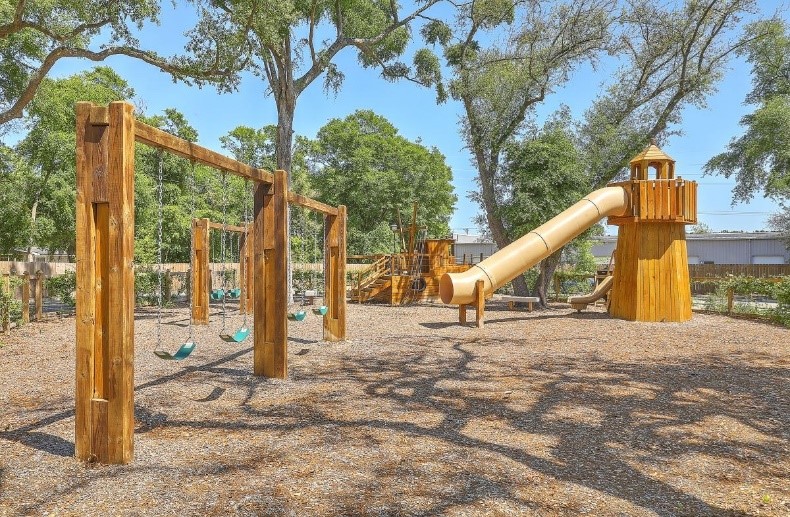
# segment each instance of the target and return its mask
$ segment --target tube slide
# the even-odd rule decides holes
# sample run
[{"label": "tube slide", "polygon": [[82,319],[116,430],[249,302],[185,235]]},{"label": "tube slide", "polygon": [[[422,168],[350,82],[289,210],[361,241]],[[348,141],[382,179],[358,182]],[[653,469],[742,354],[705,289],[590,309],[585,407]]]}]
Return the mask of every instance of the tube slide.
[{"label": "tube slide", "polygon": [[473,302],[476,281],[483,280],[485,295],[490,294],[558,249],[604,217],[624,215],[629,207],[629,195],[625,189],[619,186],[602,188],[593,192],[555,217],[466,271],[461,273],[445,273],[440,280],[440,297],[445,304],[468,304]]},{"label": "tube slide", "polygon": [[609,275],[601,281],[592,293],[585,295],[572,296],[568,298],[568,303],[570,303],[572,307],[578,311],[585,309],[589,303],[591,303],[601,298],[610,291],[613,284],[613,276]]}]

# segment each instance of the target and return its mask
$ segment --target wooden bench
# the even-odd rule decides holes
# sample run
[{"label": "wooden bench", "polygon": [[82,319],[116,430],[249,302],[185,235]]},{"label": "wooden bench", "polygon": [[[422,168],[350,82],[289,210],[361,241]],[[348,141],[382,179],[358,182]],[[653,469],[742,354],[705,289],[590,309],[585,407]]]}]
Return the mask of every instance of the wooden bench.
[{"label": "wooden bench", "polygon": [[525,296],[503,295],[496,295],[493,299],[497,301],[507,301],[509,309],[513,310],[515,306],[515,303],[528,303],[528,311],[532,312],[533,308],[533,303],[537,303],[541,301],[539,297]]},{"label": "wooden bench", "polygon": [[305,304],[312,305],[314,304],[317,298],[321,298],[321,294],[315,290],[306,290],[303,294],[303,300]]}]

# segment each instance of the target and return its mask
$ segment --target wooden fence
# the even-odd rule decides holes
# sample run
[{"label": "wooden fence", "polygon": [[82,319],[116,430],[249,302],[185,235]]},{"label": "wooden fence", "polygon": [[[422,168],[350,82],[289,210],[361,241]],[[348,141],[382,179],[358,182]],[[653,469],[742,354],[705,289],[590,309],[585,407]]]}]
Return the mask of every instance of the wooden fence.
[{"label": "wooden fence", "polygon": [[729,276],[747,276],[764,278],[767,277],[777,277],[790,275],[790,264],[689,264],[689,271],[690,277],[694,279],[705,278],[725,278]]}]

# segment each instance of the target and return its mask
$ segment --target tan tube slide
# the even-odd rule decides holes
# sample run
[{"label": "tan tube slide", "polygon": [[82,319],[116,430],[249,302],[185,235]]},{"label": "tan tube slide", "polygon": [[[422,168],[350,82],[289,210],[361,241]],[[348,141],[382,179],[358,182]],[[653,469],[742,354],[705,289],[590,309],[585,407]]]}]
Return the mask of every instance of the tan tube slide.
[{"label": "tan tube slide", "polygon": [[563,212],[463,273],[445,273],[440,280],[440,297],[444,303],[455,304],[468,304],[473,301],[476,280],[484,280],[485,295],[488,295],[537,263],[568,242],[604,217],[624,215],[629,205],[629,195],[623,187],[606,187],[593,192]]},{"label": "tan tube slide", "polygon": [[572,296],[568,298],[568,302],[572,307],[578,311],[585,309],[589,303],[593,303],[604,296],[610,291],[613,284],[613,276],[609,275],[604,278],[594,290],[593,292],[586,295],[582,295]]}]

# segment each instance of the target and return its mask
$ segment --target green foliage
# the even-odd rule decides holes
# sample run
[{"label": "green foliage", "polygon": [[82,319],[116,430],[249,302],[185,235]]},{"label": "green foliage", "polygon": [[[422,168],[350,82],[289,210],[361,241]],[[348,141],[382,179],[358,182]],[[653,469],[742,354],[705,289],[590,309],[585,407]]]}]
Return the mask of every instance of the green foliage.
[{"label": "green foliage", "polygon": [[[188,54],[177,61],[184,69],[223,68],[237,72],[218,85],[220,89],[231,90],[238,85],[241,72],[245,70],[262,77],[277,106],[278,126],[275,136],[276,168],[291,172],[293,153],[293,122],[299,97],[314,81],[323,75],[325,90],[337,93],[345,77],[333,60],[346,47],[357,51],[357,60],[361,67],[378,67],[383,78],[390,81],[405,78],[437,87],[437,95],[442,96],[442,85],[437,79],[438,66],[424,52],[415,58],[415,71],[401,59],[408,49],[411,36],[410,25],[415,18],[424,16],[427,11],[442,0],[423,0],[404,9],[399,3],[376,0],[361,0],[297,2],[279,0],[264,2],[217,2],[210,0],[193,0],[201,17],[194,29],[189,31]],[[215,79],[187,73],[178,75],[181,79],[203,83]]]},{"label": "green foliage", "polygon": [[48,278],[46,281],[46,286],[49,294],[57,299],[63,304],[73,307],[75,306],[76,278],[76,273],[72,271],[67,271],[60,276]]},{"label": "green foliage", "polygon": [[297,293],[302,293],[308,290],[323,292],[324,286],[323,272],[317,271],[312,271],[300,269],[294,269],[293,274],[293,279],[294,291]]},{"label": "green foliage", "polygon": [[734,304],[735,312],[758,314],[764,315],[785,326],[790,326],[790,276],[784,277],[778,282],[763,278],[745,276],[739,275],[716,281],[714,294],[708,297],[705,309],[723,312],[727,310],[726,296],[729,291],[735,295],[764,297],[769,299],[776,300],[777,304],[774,308],[757,309],[750,305]]},{"label": "green foliage", "polygon": [[707,234],[712,233],[712,229],[708,225],[703,222],[699,222],[689,228],[688,233],[693,234]]},{"label": "green foliage", "polygon": [[32,225],[28,215],[27,194],[28,187],[27,183],[31,176],[30,171],[25,160],[11,149],[0,144],[0,196],[0,253],[6,254],[16,249],[25,249],[30,242],[32,234]]},{"label": "green foliage", "polygon": [[523,140],[511,143],[505,149],[505,158],[502,168],[501,179],[496,186],[500,199],[498,213],[506,223],[508,237],[514,240],[555,216],[583,197],[590,189],[571,131],[569,114],[563,112],[551,119],[540,131],[536,131]]},{"label": "green foliage", "polygon": [[[565,248],[566,262],[572,264],[571,272],[579,274],[591,274],[596,273],[598,266],[592,253],[593,240],[589,238],[578,238]],[[594,226],[592,230],[599,230],[592,233],[602,233],[601,226]]]},{"label": "green foliage", "polygon": [[115,54],[125,54],[166,65],[152,53],[144,53],[135,48],[138,44],[131,32],[135,27],[140,28],[144,22],[155,21],[159,11],[159,2],[151,0],[128,0],[121,2],[108,2],[104,0],[32,0],[19,2],[3,1],[0,5],[0,24],[3,28],[0,41],[0,125],[21,116],[26,106],[36,93],[41,81],[59,60],[73,58],[88,58],[98,61]]},{"label": "green foliage", "polygon": [[[711,158],[705,165],[705,172],[735,178],[737,183],[733,193],[733,202],[750,200],[758,191],[780,203],[790,199],[790,71],[790,33],[787,22],[781,19],[773,19],[756,22],[748,27],[747,34],[749,38],[743,52],[752,65],[753,87],[745,101],[757,105],[755,111],[743,117],[740,124],[745,128],[744,134],[730,142],[726,151]],[[772,221],[772,227],[790,233],[789,217],[778,214]]]},{"label": "green foliage", "polygon": [[706,97],[715,91],[716,85],[728,68],[728,61],[743,42],[739,30],[744,14],[752,12],[756,6],[754,0],[724,0],[711,3],[692,0],[664,3],[642,0],[629,3],[629,11],[617,21],[612,32],[615,37],[608,44],[608,51],[620,56],[621,67],[612,75],[610,84],[601,92],[585,115],[581,135],[594,186],[603,186],[626,171],[629,159],[644,148],[652,139],[659,141],[672,134],[679,134],[682,111],[687,106],[705,107]]},{"label": "green foliage", "polygon": [[790,205],[781,205],[780,211],[770,216],[768,222],[770,228],[783,234],[783,239],[790,248]]},{"label": "green foliage", "polygon": [[382,221],[370,230],[360,230],[357,228],[349,228],[348,237],[348,254],[353,255],[388,254],[393,252],[393,247],[395,243],[396,251],[400,251],[401,244],[394,241],[396,235],[391,229],[388,223]]},{"label": "green foliage", "polygon": [[778,303],[775,316],[777,321],[786,326],[790,327],[790,277],[784,277],[781,282],[774,285],[773,294]]},{"label": "green foliage", "polygon": [[137,305],[148,306],[157,304],[158,286],[158,271],[150,267],[139,267],[135,269],[134,276],[135,302]]},{"label": "green foliage", "polygon": [[31,244],[50,250],[63,250],[73,255],[75,243],[75,201],[76,163],[75,103],[79,101],[90,101],[103,104],[133,96],[133,91],[121,77],[107,67],[98,68],[59,80],[44,80],[29,107],[28,133],[14,149],[17,157],[14,167],[18,185],[23,186],[18,193],[21,197],[16,203],[15,213],[9,214],[14,222],[6,223],[21,229],[30,229],[24,235],[28,240],[25,245]]},{"label": "green foliage", "polygon": [[[398,130],[384,118],[369,111],[358,111],[342,120],[333,119],[318,131],[317,140],[311,148],[310,160],[318,165],[312,170],[311,180],[318,199],[332,205],[344,205],[348,206],[349,249],[361,251],[365,245],[373,246],[364,253],[372,253],[374,249],[390,249],[391,231],[383,229],[400,213],[403,221],[410,220],[413,202],[419,205],[418,224],[427,226],[430,236],[438,237],[449,234],[449,220],[456,200],[451,183],[452,176],[443,156],[437,149],[428,149],[418,142],[411,142],[398,134]],[[369,232],[374,232],[370,237],[364,235]]]},{"label": "green foliage", "polygon": [[12,322],[19,324],[21,323],[21,312],[23,309],[23,305],[22,301],[15,298],[14,294],[17,287],[21,285],[22,279],[17,277],[11,277],[9,280],[9,288],[6,289],[4,280],[0,285],[0,328],[4,327]]}]

